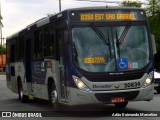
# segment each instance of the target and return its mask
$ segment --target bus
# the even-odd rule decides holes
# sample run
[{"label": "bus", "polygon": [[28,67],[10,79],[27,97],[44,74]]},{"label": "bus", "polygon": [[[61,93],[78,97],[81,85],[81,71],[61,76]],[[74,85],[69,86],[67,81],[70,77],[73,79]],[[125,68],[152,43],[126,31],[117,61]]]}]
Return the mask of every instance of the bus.
[{"label": "bus", "polygon": [[83,8],[74,8],[65,10],[57,14],[43,18],[29,25],[25,28],[15,34],[12,35],[7,38],[7,61],[6,76],[7,86],[10,90],[19,95],[19,99],[23,102],[27,102],[31,99],[37,98],[47,100],[53,105],[53,110],[59,110],[64,108],[60,106],[66,105],[70,106],[94,104],[113,104],[118,108],[125,108],[129,102],[136,101],[149,101],[153,99],[154,93],[153,64],[154,66],[154,41],[151,36],[146,15],[144,10],[139,8],[105,7],[85,7]]}]

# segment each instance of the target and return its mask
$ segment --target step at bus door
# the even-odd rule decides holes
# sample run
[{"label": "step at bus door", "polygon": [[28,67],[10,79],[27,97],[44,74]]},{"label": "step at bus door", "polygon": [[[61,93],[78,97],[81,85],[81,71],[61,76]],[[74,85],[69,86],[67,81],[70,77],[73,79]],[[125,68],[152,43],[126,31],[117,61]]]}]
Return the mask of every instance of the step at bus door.
[{"label": "step at bus door", "polygon": [[57,38],[58,48],[57,50],[58,52],[59,68],[59,78],[60,80],[58,84],[59,84],[60,90],[59,88],[60,92],[59,90],[60,96],[60,100],[63,102],[68,102],[68,101],[67,86],[66,88],[67,84],[65,72],[65,65],[64,67],[65,61],[65,54],[64,50],[65,52],[64,48],[65,50],[64,41],[64,29],[60,29],[62,30],[58,30],[56,34]]}]

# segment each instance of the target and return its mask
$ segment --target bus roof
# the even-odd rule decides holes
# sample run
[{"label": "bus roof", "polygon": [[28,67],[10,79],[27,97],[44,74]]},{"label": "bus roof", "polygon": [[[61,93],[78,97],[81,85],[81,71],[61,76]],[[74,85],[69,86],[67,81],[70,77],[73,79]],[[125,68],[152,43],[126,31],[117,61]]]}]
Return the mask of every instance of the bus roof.
[{"label": "bus roof", "polygon": [[[79,11],[83,10],[81,11],[94,10],[107,10],[105,9],[110,10],[142,10],[144,9],[133,7],[115,7],[111,6],[113,7],[109,6],[111,7],[105,6],[102,6],[98,7],[88,7],[74,8],[68,9],[54,15],[53,15],[46,17],[42,18],[27,26],[25,26],[27,27],[7,37],[7,41],[9,39],[15,38],[13,37],[18,37],[19,35],[30,31],[37,28],[52,22],[57,20],[60,19],[66,16],[68,12],[75,11]],[[63,17],[62,16],[63,13]]]},{"label": "bus roof", "polygon": [[142,8],[134,7],[126,7],[112,6],[100,6],[96,7],[83,7],[77,8],[67,9],[70,10],[99,10],[112,9],[110,10],[115,9],[117,10],[118,9],[129,9],[138,10],[136,9],[142,10]]}]

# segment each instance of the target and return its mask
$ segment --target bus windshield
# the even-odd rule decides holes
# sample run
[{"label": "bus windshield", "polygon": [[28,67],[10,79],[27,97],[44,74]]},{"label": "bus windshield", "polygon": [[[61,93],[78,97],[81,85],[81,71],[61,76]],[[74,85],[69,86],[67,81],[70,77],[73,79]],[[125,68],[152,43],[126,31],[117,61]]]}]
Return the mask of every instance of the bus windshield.
[{"label": "bus windshield", "polygon": [[79,68],[89,72],[111,72],[124,71],[139,70],[145,67],[149,62],[149,43],[146,27],[142,25],[134,26],[127,25],[125,26],[116,26],[110,27],[96,26],[93,24],[89,25],[91,26],[83,27],[76,27],[72,28],[73,53],[73,58],[76,65]]}]

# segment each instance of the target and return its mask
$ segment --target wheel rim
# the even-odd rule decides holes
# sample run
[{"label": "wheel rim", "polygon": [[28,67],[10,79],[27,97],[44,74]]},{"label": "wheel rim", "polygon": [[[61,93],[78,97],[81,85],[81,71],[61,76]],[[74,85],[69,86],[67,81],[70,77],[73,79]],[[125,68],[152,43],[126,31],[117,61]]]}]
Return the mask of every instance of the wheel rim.
[{"label": "wheel rim", "polygon": [[51,100],[52,104],[56,103],[57,99],[57,91],[55,90],[54,89],[51,93]]},{"label": "wheel rim", "polygon": [[20,87],[20,99],[24,98],[23,97],[23,91]]}]

